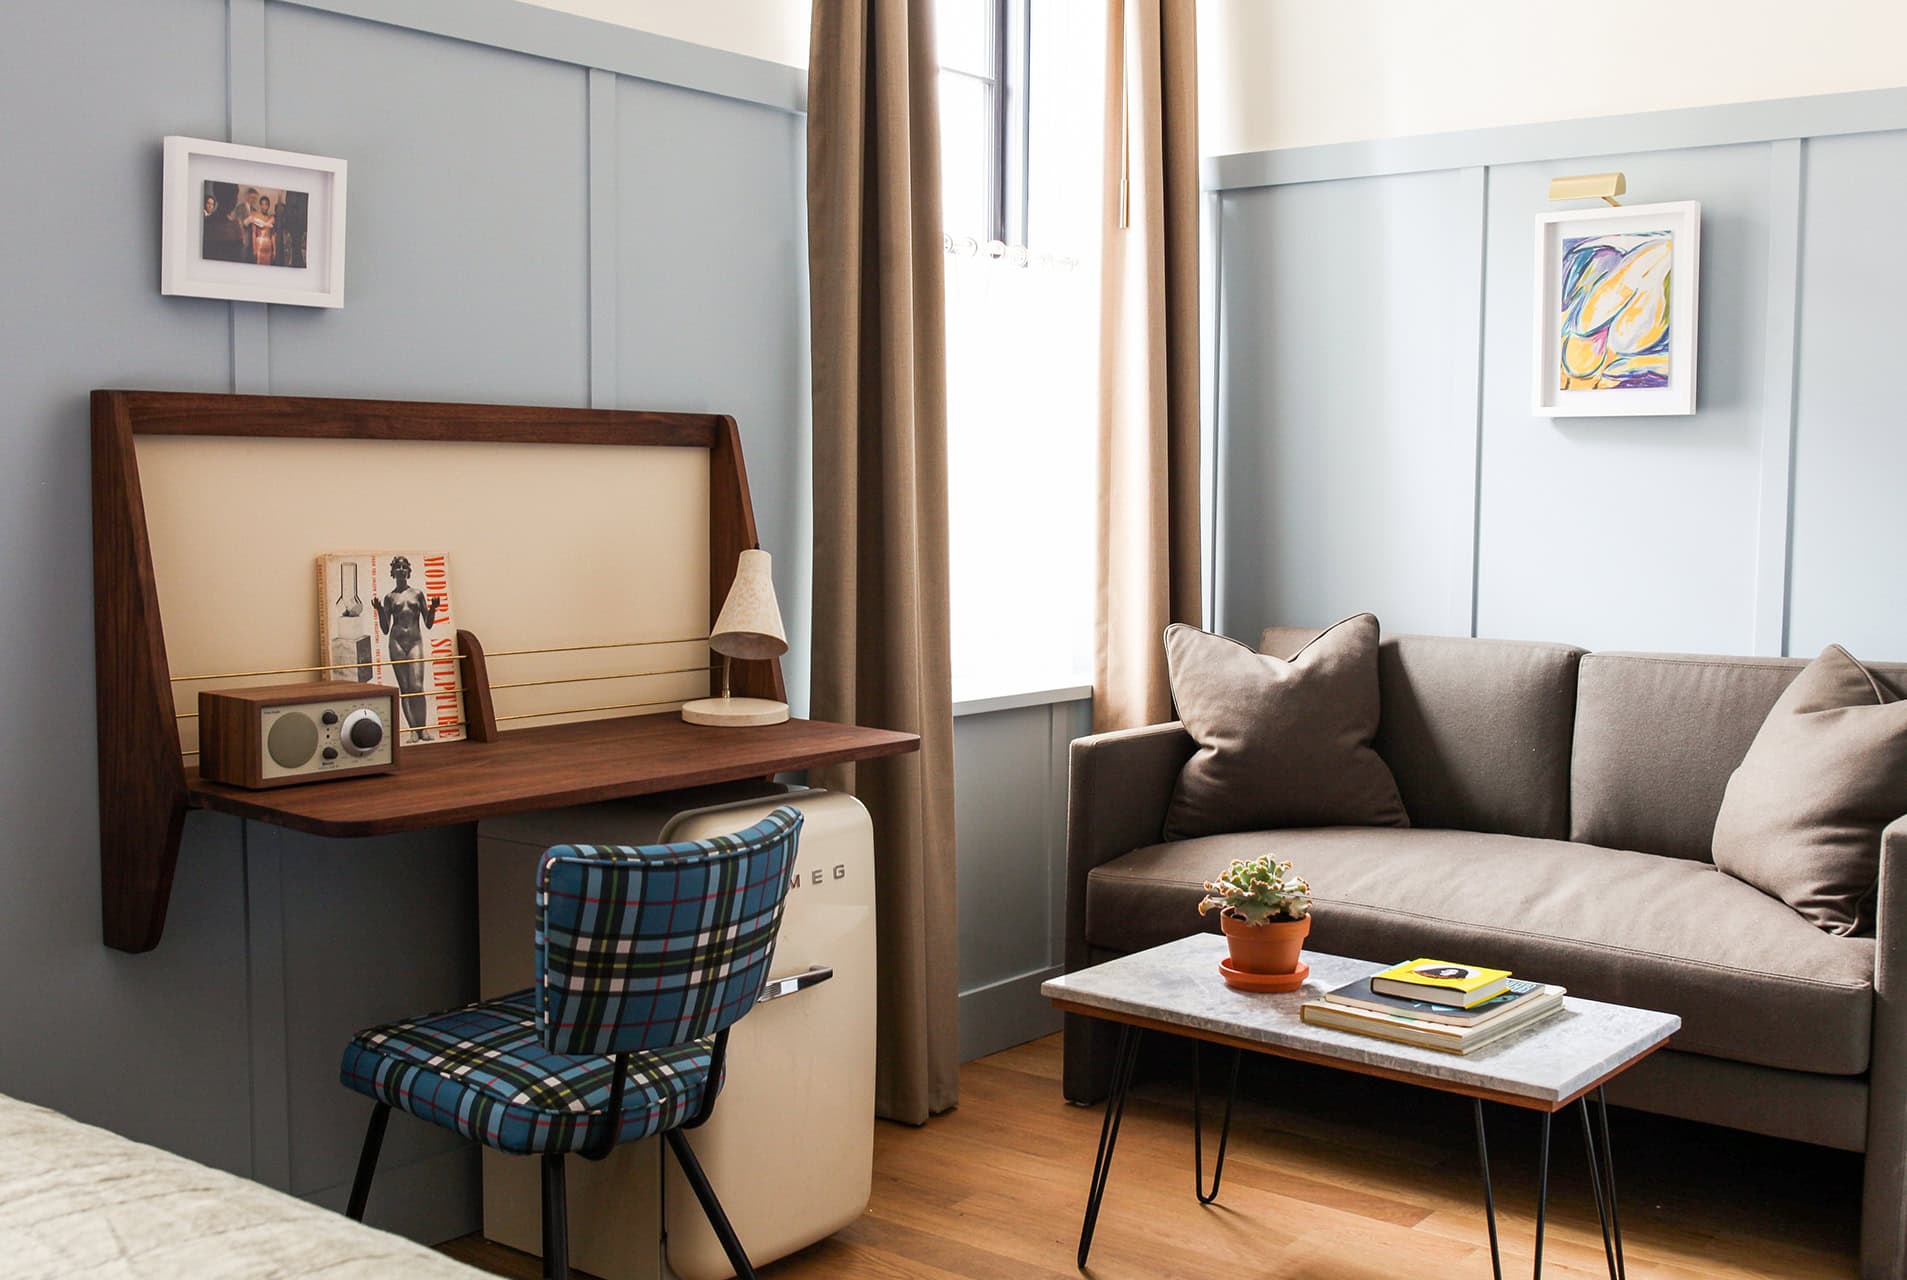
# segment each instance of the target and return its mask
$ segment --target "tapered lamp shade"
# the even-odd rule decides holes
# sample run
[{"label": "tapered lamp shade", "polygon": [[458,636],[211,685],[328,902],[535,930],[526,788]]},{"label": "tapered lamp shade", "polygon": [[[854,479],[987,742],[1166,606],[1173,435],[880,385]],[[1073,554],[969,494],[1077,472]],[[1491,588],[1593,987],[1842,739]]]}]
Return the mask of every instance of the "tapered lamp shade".
[{"label": "tapered lamp shade", "polygon": [[788,646],[771,574],[772,560],[768,552],[758,550],[746,550],[741,553],[736,576],[710,636],[710,648],[732,658],[759,660],[779,657],[788,651]]},{"label": "tapered lamp shade", "polygon": [[741,727],[778,724],[788,720],[788,704],[776,700],[729,696],[729,664],[734,660],[761,660],[777,658],[787,651],[788,645],[772,580],[770,554],[760,550],[742,551],[735,578],[709,637],[710,649],[724,656],[723,695],[691,701],[681,707],[682,718],[689,723],[723,727]]}]

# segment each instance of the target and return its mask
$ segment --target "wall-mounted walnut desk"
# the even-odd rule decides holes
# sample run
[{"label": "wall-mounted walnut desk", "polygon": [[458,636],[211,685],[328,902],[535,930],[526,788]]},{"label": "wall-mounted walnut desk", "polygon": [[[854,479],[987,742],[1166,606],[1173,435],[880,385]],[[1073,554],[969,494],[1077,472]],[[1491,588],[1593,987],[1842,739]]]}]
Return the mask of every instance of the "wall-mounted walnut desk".
[{"label": "wall-mounted walnut desk", "polygon": [[187,772],[189,806],[333,837],[375,836],[469,822],[530,811],[599,802],[911,752],[919,747],[916,735],[808,720],[751,728],[714,728],[683,723],[674,713],[570,723],[508,732],[489,742],[463,742],[412,750],[399,773],[255,791],[204,781],[194,769]]},{"label": "wall-mounted walnut desk", "polygon": [[[209,675],[176,676],[168,658],[162,602],[188,610],[205,597],[156,572],[152,516],[224,511],[239,499],[233,487],[146,492],[137,441],[158,436],[205,441],[219,458],[261,457],[282,441],[314,468],[313,444],[334,459],[351,450],[439,450],[412,463],[420,475],[471,448],[500,451],[492,463],[507,479],[480,490],[446,481],[403,487],[400,501],[437,521],[470,514],[527,546],[539,535],[548,556],[607,555],[602,509],[652,510],[638,495],[642,478],[677,474],[682,451],[706,452],[706,492],[693,495],[708,524],[614,542],[650,558],[692,565],[674,618],[695,641],[596,634],[589,600],[514,612],[519,627],[538,620],[579,649],[701,642],[729,590],[740,553],[759,544],[737,424],[719,414],[102,390],[92,394],[94,576],[103,932],[105,944],[125,951],[148,951],[161,941],[187,811],[200,808],[333,837],[388,834],[906,753],[919,745],[912,734],[805,721],[736,730],[687,725],[671,712],[559,723],[498,733],[479,644],[459,631],[469,740],[412,748],[398,773],[251,792],[206,782],[191,766],[180,728],[193,709],[176,705],[174,685],[197,689]],[[587,503],[576,497],[582,478],[554,484],[522,447],[549,458],[569,458],[541,446],[589,447],[588,473],[631,486]],[[296,552],[233,574],[241,581],[307,582],[312,557],[329,548],[306,514]],[[786,701],[778,661],[737,663],[734,693]],[[297,520],[304,473],[279,475],[251,491],[271,495],[269,520]],[[351,505],[350,542],[375,542],[387,526],[376,500]],[[247,548],[248,525],[199,539],[224,559]],[[511,636],[518,646],[560,643],[531,635]],[[270,616],[291,619],[299,607],[288,603]],[[616,709],[612,706],[569,708],[557,715]],[[706,545],[706,601],[698,574]],[[329,490],[320,505],[344,509]],[[706,680],[693,698],[718,691]]]}]

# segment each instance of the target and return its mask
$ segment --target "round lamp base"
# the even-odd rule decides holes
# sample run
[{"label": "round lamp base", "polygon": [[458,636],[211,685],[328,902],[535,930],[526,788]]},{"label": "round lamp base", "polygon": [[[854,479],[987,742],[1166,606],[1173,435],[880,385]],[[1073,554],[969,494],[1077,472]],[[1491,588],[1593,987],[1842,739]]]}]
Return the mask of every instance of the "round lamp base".
[{"label": "round lamp base", "polygon": [[786,703],[771,700],[745,697],[712,697],[687,702],[681,708],[682,719],[687,723],[724,727],[761,726],[783,723],[789,719],[789,709]]}]

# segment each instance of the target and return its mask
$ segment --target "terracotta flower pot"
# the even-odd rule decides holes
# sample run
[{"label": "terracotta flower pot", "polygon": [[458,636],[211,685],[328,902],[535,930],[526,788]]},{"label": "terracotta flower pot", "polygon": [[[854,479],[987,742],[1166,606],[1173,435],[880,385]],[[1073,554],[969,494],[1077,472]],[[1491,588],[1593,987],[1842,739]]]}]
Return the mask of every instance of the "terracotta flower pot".
[{"label": "terracotta flower pot", "polygon": [[1288,974],[1296,971],[1302,946],[1311,926],[1310,914],[1296,920],[1275,920],[1256,926],[1228,912],[1221,916],[1221,927],[1228,940],[1231,960],[1234,967],[1245,972],[1261,974]]}]

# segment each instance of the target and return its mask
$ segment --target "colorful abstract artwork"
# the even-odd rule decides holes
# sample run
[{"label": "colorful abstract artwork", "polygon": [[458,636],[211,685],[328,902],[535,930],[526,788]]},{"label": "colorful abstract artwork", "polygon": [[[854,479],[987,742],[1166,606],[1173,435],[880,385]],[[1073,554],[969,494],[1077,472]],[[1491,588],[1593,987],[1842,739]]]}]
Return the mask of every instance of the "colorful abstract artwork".
[{"label": "colorful abstract artwork", "polygon": [[1566,238],[1562,240],[1560,349],[1557,386],[1564,391],[1658,388],[1668,386],[1670,366],[1672,233],[1666,230]]}]

